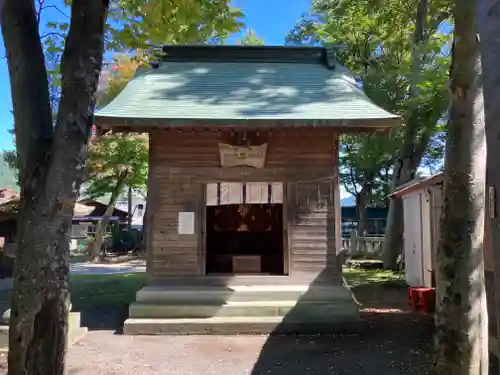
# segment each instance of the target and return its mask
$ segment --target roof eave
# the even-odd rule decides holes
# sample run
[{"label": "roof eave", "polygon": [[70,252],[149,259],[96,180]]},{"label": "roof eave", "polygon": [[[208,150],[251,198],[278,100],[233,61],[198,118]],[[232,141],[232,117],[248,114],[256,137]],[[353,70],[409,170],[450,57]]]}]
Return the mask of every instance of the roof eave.
[{"label": "roof eave", "polygon": [[428,177],[424,179],[418,181],[414,181],[414,183],[411,183],[397,190],[388,196],[391,198],[400,198],[411,193],[433,186],[437,185],[443,182],[444,178],[444,174],[441,172]]},{"label": "roof eave", "polygon": [[331,128],[342,132],[352,130],[361,132],[378,131],[389,131],[400,125],[400,118],[396,116],[385,118],[336,119],[275,119],[271,118],[267,119],[249,119],[237,118],[209,119],[177,118],[173,119],[165,118],[146,118],[114,117],[102,116],[95,114],[95,124],[103,129],[113,129],[118,130],[143,132],[147,129],[181,129],[194,128],[201,129],[224,128],[254,128],[265,129],[306,127]]}]

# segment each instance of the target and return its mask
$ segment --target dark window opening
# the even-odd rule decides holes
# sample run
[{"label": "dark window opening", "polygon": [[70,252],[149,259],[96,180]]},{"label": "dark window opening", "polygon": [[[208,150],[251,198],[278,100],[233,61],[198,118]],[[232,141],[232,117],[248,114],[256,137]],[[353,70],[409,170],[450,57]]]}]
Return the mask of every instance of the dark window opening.
[{"label": "dark window opening", "polygon": [[282,183],[218,183],[207,185],[206,232],[206,272],[210,274],[261,274],[284,275],[283,209],[282,201],[283,187]]}]

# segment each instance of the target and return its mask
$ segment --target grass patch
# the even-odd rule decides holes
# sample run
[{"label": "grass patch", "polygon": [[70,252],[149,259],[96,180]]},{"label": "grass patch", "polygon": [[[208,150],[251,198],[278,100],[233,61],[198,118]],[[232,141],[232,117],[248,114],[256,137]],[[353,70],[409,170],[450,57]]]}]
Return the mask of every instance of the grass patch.
[{"label": "grass patch", "polygon": [[378,269],[344,268],[343,274],[357,301],[365,312],[381,312],[404,311],[408,309],[407,296],[408,287],[404,280],[403,273]]},{"label": "grass patch", "polygon": [[347,268],[343,268],[343,274],[349,286],[354,287],[367,284],[399,284],[403,285],[404,283],[403,275],[399,272],[395,272],[387,270],[373,269]]},{"label": "grass patch", "polygon": [[131,274],[95,275],[70,275],[70,286],[71,300],[75,311],[98,308],[100,309],[115,308],[130,304],[135,301],[136,292],[146,283],[146,275],[143,273],[135,273]]},{"label": "grass patch", "polygon": [[[92,275],[70,275],[70,288],[71,300],[74,311],[81,311],[91,309],[108,309],[119,308],[126,306],[135,301],[136,292],[146,283],[146,275],[143,273],[136,273],[132,274]],[[0,294],[0,314],[10,306],[11,291],[2,291]]]}]

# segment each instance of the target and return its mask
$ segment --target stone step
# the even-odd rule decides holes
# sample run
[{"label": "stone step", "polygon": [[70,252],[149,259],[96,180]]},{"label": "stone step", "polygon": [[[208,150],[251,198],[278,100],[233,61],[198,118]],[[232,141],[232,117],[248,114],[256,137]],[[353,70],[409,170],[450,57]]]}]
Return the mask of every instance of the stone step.
[{"label": "stone step", "polygon": [[77,328],[81,326],[81,313],[79,312],[70,312],[68,316],[68,319],[69,329]]},{"label": "stone step", "polygon": [[[87,332],[87,327],[80,327],[81,317],[81,312],[70,312],[68,318],[68,338],[67,336],[68,347],[71,346],[83,338]],[[9,326],[3,323],[0,327],[0,349],[8,348],[9,342]]]},{"label": "stone step", "polygon": [[[87,327],[75,327],[70,329],[69,329],[68,333],[67,342],[68,347],[70,347],[74,344],[81,340],[86,334],[88,332]],[[9,344],[9,326],[4,325],[0,325],[0,350],[8,349]]]},{"label": "stone step", "polygon": [[184,303],[189,301],[202,304],[208,303],[213,304],[222,304],[226,302],[267,301],[295,301],[299,300],[310,301],[352,301],[352,294],[348,289],[340,285],[330,286],[311,286],[307,284],[299,284],[297,285],[252,285],[216,286],[148,286],[144,287],[137,292],[136,301],[141,302],[161,302]]},{"label": "stone step", "polygon": [[284,334],[301,333],[305,334],[328,333],[355,333],[363,330],[363,325],[358,316],[343,317],[333,321],[324,321],[319,320],[311,321],[288,320],[287,318],[273,316],[271,317],[220,317],[185,319],[137,319],[131,318],[126,320],[124,326],[124,334],[135,335],[220,335],[247,334],[266,334],[277,333]]},{"label": "stone step", "polygon": [[284,316],[289,315],[313,318],[336,319],[343,316],[350,315],[354,315],[358,313],[358,307],[353,301],[347,302],[340,301],[324,302],[311,301],[307,302],[299,302],[295,300],[287,301],[281,301],[232,301],[221,304],[200,304],[200,302],[190,304],[168,303],[156,303],[138,302],[132,303],[129,307],[129,318],[198,318],[221,317],[249,317]]}]

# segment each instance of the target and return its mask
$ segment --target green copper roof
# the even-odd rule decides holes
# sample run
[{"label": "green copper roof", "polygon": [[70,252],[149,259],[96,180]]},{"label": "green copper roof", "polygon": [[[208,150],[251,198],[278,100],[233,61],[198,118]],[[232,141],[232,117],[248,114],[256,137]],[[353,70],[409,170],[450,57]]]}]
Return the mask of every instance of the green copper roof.
[{"label": "green copper roof", "polygon": [[164,61],[147,70],[140,70],[120,94],[108,105],[96,114],[96,123],[104,127],[123,126],[192,126],[194,122],[202,126],[209,124],[227,125],[270,124],[391,128],[399,123],[399,118],[375,105],[357,86],[354,78],[346,69],[334,61],[325,48],[247,47],[169,47]]}]

